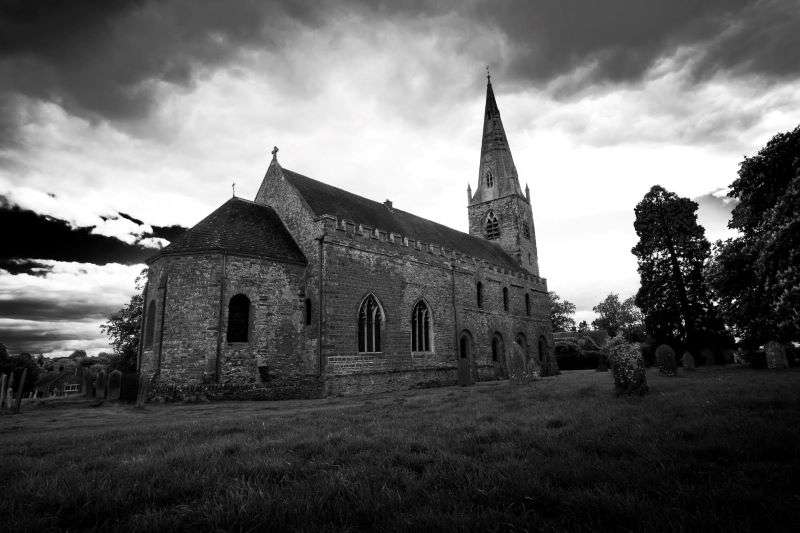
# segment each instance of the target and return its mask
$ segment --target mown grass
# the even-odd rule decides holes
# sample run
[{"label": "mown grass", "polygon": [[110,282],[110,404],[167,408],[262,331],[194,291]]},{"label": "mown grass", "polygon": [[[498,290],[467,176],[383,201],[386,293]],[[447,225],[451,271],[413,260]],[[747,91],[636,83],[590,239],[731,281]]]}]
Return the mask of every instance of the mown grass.
[{"label": "mown grass", "polygon": [[720,369],[703,370],[669,379],[650,372],[651,394],[642,398],[614,398],[608,373],[571,371],[524,386],[498,383],[361,397],[306,401],[149,406],[143,410],[118,405],[39,408],[0,419],[0,529],[9,530],[263,530],[475,530],[788,530],[800,520],[800,373]]}]

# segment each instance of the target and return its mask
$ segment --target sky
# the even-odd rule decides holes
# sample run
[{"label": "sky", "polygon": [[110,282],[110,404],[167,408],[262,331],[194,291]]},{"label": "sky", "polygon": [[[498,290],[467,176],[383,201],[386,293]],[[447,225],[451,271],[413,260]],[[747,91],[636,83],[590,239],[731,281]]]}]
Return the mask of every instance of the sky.
[{"label": "sky", "polygon": [[130,299],[145,258],[229,198],[235,181],[236,195],[253,199],[276,145],[282,166],[378,201],[390,198],[395,206],[466,232],[466,186],[477,182],[487,65],[522,185],[530,185],[541,269],[550,289],[577,305],[576,319],[592,319],[592,307],[611,292],[630,297],[638,290],[632,208],[655,183],[699,203],[699,219],[711,241],[731,235],[726,225],[732,201],[725,195],[744,156],[755,154],[774,134],[797,127],[800,105],[800,0],[613,0],[345,2],[47,1],[10,0],[0,3],[0,338],[9,350],[58,355],[82,348],[93,354],[110,348],[98,325]]}]

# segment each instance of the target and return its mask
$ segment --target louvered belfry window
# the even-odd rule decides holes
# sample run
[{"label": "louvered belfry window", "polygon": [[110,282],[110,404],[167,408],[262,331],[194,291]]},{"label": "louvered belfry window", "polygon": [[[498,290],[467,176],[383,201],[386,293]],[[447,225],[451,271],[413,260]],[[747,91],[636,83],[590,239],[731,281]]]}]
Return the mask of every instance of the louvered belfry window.
[{"label": "louvered belfry window", "polygon": [[486,230],[486,239],[495,239],[499,238],[500,234],[500,229],[498,220],[495,214],[491,211],[487,214],[485,226]]},{"label": "louvered belfry window", "polygon": [[371,293],[362,303],[359,311],[358,324],[358,351],[364,353],[381,352],[381,328],[383,321],[383,316],[382,311],[377,301]]}]

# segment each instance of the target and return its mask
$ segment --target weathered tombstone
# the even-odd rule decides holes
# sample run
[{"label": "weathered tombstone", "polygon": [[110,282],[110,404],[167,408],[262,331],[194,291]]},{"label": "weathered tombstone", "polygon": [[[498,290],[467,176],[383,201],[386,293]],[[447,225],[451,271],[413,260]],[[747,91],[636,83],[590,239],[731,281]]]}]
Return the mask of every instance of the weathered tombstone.
[{"label": "weathered tombstone", "polygon": [[6,393],[8,382],[8,377],[5,373],[0,376],[0,409],[3,409],[5,406],[5,401]]},{"label": "weathered tombstone", "polygon": [[25,383],[28,369],[23,367],[23,371],[20,380],[15,406],[15,412],[19,413]]},{"label": "weathered tombstone", "polygon": [[107,398],[111,400],[120,400],[122,374],[120,370],[116,370],[109,373],[107,392]]},{"label": "weathered tombstone", "polygon": [[685,351],[681,359],[682,367],[683,365],[684,370],[689,371],[695,371],[695,359],[689,351]]},{"label": "weathered tombstone", "polygon": [[649,389],[647,384],[646,373],[643,358],[638,347],[636,345],[625,343],[616,343],[609,347],[609,361],[617,395],[643,395],[647,393]]},{"label": "weathered tombstone", "polygon": [[677,364],[674,350],[668,344],[661,344],[656,350],[656,361],[659,369],[659,373],[666,376],[675,376],[676,374]]},{"label": "weathered tombstone", "polygon": [[106,374],[105,370],[101,370],[97,375],[96,382],[96,398],[106,398],[107,391],[107,387]]},{"label": "weathered tombstone", "polygon": [[775,370],[776,369],[784,369],[788,367],[788,363],[784,346],[776,341],[770,341],[765,346],[766,360],[767,368]]}]

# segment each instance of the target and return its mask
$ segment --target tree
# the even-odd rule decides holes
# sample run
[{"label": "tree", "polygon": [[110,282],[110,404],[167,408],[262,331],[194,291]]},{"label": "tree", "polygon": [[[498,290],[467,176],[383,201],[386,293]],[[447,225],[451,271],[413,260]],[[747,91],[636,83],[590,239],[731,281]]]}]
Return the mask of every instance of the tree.
[{"label": "tree", "polygon": [[553,290],[548,293],[551,325],[554,332],[559,332],[568,331],[575,328],[575,322],[572,316],[575,312],[576,306],[572,303],[566,300],[562,300]]},{"label": "tree", "polygon": [[135,372],[138,353],[140,331],[143,312],[143,291],[148,269],[144,269],[136,279],[136,292],[129,302],[113,315],[109,319],[106,323],[100,326],[102,332],[108,336],[114,349],[113,356],[109,358],[109,366],[113,369],[118,369],[124,372]]},{"label": "tree", "polygon": [[645,328],[658,342],[685,346],[692,350],[698,350],[704,347],[719,347],[728,337],[712,303],[704,277],[704,268],[710,254],[710,246],[704,234],[704,228],[697,223],[697,203],[668,191],[660,186],[653,186],[636,207],[634,227],[640,240],[632,250],[638,261],[641,285],[634,302],[644,313]]},{"label": "tree", "polygon": [[586,320],[583,320],[579,322],[577,329],[578,332],[582,333],[586,333],[590,332],[588,324]]},{"label": "tree", "polygon": [[638,324],[642,322],[642,312],[637,308],[633,296],[621,302],[617,294],[611,293],[604,300],[593,307],[593,311],[599,315],[597,319],[593,320],[592,325],[598,329],[605,329],[610,337],[614,337],[621,333],[634,330]]},{"label": "tree", "polygon": [[785,342],[800,341],[800,239],[800,125],[792,131],[777,134],[754,157],[745,157],[740,164],[737,178],[732,184],[728,196],[740,200],[734,209],[728,226],[741,232],[738,237],[716,244],[714,260],[708,270],[709,279],[725,319],[746,347],[754,348],[770,340]]}]

